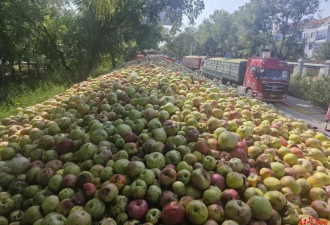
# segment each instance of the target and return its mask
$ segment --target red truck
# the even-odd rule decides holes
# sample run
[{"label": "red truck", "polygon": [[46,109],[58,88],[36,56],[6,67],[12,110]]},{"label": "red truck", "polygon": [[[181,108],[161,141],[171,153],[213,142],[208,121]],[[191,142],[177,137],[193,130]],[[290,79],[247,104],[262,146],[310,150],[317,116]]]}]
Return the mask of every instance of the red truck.
[{"label": "red truck", "polygon": [[194,56],[190,55],[192,56],[184,56],[182,60],[182,65],[194,70],[199,71],[197,72],[202,73],[203,67],[203,63],[204,59],[209,58],[205,56]]},{"label": "red truck", "polygon": [[330,121],[330,101],[329,103],[326,117],[326,125],[325,130],[329,132],[330,132],[330,128],[328,128],[328,125]]},{"label": "red truck", "polygon": [[[267,57],[263,58],[255,57],[248,59],[233,59],[213,57],[209,58],[203,56],[188,56],[183,59],[182,64],[192,69],[202,71],[202,74],[208,77],[219,79],[224,83],[234,83],[241,86],[237,87],[249,96],[265,101],[272,102],[281,101],[285,100],[287,95],[290,77],[290,71],[287,63],[276,58]],[[199,65],[198,70],[196,67]]]}]

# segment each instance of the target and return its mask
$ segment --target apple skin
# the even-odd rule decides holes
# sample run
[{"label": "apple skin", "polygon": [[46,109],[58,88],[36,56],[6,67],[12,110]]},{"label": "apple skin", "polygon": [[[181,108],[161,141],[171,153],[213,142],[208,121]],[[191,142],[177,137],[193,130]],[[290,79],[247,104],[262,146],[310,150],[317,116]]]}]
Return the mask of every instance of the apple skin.
[{"label": "apple skin", "polygon": [[330,206],[325,202],[320,200],[316,200],[314,201],[313,201],[311,205],[313,209],[317,212],[319,217],[322,218],[328,219],[329,218],[330,210]]},{"label": "apple skin", "polygon": [[225,214],[224,210],[222,206],[217,204],[212,204],[208,206],[208,219],[211,219],[217,222],[217,223],[221,223],[225,218]]},{"label": "apple skin", "polygon": [[163,191],[160,197],[159,204],[160,202],[161,207],[163,207],[167,204],[173,201],[178,201],[178,196],[174,193],[170,191]]},{"label": "apple skin", "polygon": [[225,186],[225,180],[223,176],[219,174],[216,173],[212,175],[211,178],[211,184],[218,187],[219,189],[224,190]]},{"label": "apple skin", "polygon": [[66,220],[67,224],[74,225],[88,225],[92,223],[92,219],[89,213],[83,210],[78,209],[78,210],[71,211],[69,215]]},{"label": "apple skin", "polygon": [[128,215],[130,218],[138,220],[143,218],[147,214],[148,208],[148,202],[143,199],[137,199],[130,202],[127,209]]},{"label": "apple skin", "polygon": [[186,192],[186,189],[184,183],[180,181],[177,181],[172,184],[172,188],[174,193],[181,197],[184,196],[185,196]]},{"label": "apple skin", "polygon": [[83,185],[85,192],[86,196],[90,198],[93,197],[96,191],[96,188],[94,184],[92,183],[86,183]]},{"label": "apple skin", "polygon": [[326,201],[326,200],[328,197],[326,191],[323,189],[318,187],[314,187],[310,189],[309,196],[312,201],[317,200],[319,200]]},{"label": "apple skin", "polygon": [[145,181],[147,185],[150,185],[154,183],[155,178],[155,174],[152,170],[146,169],[142,171],[139,176],[139,179],[141,179]]},{"label": "apple skin", "polygon": [[269,191],[265,193],[264,196],[271,204],[273,208],[279,212],[282,211],[286,204],[286,199],[284,195],[281,192],[277,191]]},{"label": "apple skin", "polygon": [[254,219],[266,220],[270,218],[272,215],[272,206],[270,202],[265,198],[261,196],[252,196],[247,202],[248,206],[250,207],[252,211],[252,215]]},{"label": "apple skin", "polygon": [[118,190],[122,190],[122,189],[126,184],[126,179],[124,175],[120,174],[116,174],[112,176],[109,182],[112,183],[113,183],[117,186]]},{"label": "apple skin", "polygon": [[46,197],[44,201],[42,202],[41,207],[45,215],[46,215],[55,211],[56,209],[56,207],[60,202],[59,198],[55,195],[51,195],[47,197]]},{"label": "apple skin", "polygon": [[210,186],[211,180],[211,178],[209,174],[206,170],[201,168],[198,168],[194,170],[191,175],[191,182],[194,187],[200,190],[202,190],[206,189]]},{"label": "apple skin", "polygon": [[65,199],[63,199],[56,207],[56,212],[59,213],[63,214],[64,216],[68,216],[70,212],[71,209],[75,206],[71,199],[67,198]]},{"label": "apple skin", "polygon": [[272,211],[272,215],[266,222],[266,224],[271,225],[281,225],[282,223],[282,219],[280,215],[277,211],[273,209]]},{"label": "apple skin", "polygon": [[153,209],[149,209],[146,215],[146,224],[155,224],[159,222],[161,216],[161,212],[160,210],[156,208],[151,208]]},{"label": "apple skin", "polygon": [[209,219],[203,224],[206,225],[219,225],[215,220]]},{"label": "apple skin", "polygon": [[104,183],[101,187],[98,192],[98,196],[103,202],[108,203],[112,201],[113,199],[117,197],[118,193],[118,189],[116,185],[112,183]]},{"label": "apple skin", "polygon": [[56,152],[60,155],[62,155],[73,151],[74,149],[74,142],[70,139],[66,139],[61,141],[56,144]]},{"label": "apple skin", "polygon": [[147,190],[147,186],[146,182],[140,179],[136,179],[131,185],[130,187],[131,191],[130,192],[132,197],[136,198],[137,199],[143,198],[145,195]]},{"label": "apple skin", "polygon": [[191,176],[191,172],[187,171],[189,170],[184,169],[180,170],[177,174],[177,180],[182,182],[186,185],[190,183]]},{"label": "apple skin", "polygon": [[226,177],[226,186],[228,186],[230,188],[238,188],[242,187],[243,183],[243,178],[241,174],[236,172],[229,172]]},{"label": "apple skin", "polygon": [[247,151],[246,151],[241,148],[235,148],[234,150],[230,152],[230,153],[233,158],[237,158],[242,159],[240,160],[244,163],[248,163],[248,158]]},{"label": "apple skin", "polygon": [[185,216],[185,209],[180,203],[176,202],[171,202],[165,206],[162,211],[161,218],[162,216],[162,220],[165,224],[166,225],[179,225],[183,223]]},{"label": "apple skin", "polygon": [[232,200],[228,202],[227,202],[225,206],[225,213],[227,217],[228,218],[235,221],[240,224],[245,225],[251,220],[252,214],[250,207],[247,204],[240,200]]},{"label": "apple skin", "polygon": [[233,189],[228,189],[224,190],[221,196],[221,200],[224,202],[227,202],[231,200],[237,200],[239,199],[239,195],[237,191]]},{"label": "apple skin", "polygon": [[161,170],[160,175],[160,182],[162,186],[166,187],[170,187],[176,180],[176,178],[177,174],[175,170],[169,167],[165,167],[165,168]]},{"label": "apple skin", "polygon": [[208,217],[208,210],[206,206],[202,201],[198,200],[193,200],[189,202],[186,208],[186,215],[189,220],[194,223],[199,225],[204,224]]},{"label": "apple skin", "polygon": [[179,201],[179,203],[184,207],[185,209],[187,205],[190,201],[195,200],[190,196],[186,196],[182,197]]},{"label": "apple skin", "polygon": [[203,194],[203,201],[208,207],[208,205],[218,203],[220,199],[221,193],[221,191],[217,188],[218,190],[213,189],[209,188],[210,189],[205,190]]},{"label": "apple skin", "polygon": [[243,149],[247,154],[248,150],[248,146],[247,143],[243,140],[244,141],[239,141],[237,145],[237,148]]},{"label": "apple skin", "polygon": [[148,189],[146,193],[146,199],[149,201],[147,202],[155,203],[159,201],[162,191],[159,187],[155,185],[151,185]]}]

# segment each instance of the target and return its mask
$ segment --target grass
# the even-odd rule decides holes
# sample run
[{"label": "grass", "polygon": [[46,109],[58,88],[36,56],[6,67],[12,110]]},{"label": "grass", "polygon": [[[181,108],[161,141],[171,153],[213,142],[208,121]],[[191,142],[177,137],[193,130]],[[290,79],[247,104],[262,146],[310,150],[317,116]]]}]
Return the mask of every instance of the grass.
[{"label": "grass", "polygon": [[313,104],[318,106],[326,110],[330,101],[330,93],[329,89],[330,85],[330,77],[318,76],[313,76],[305,75],[307,76],[300,75],[296,75],[291,77],[290,81],[289,90],[289,94],[296,97],[301,98],[310,102]]},{"label": "grass", "polygon": [[68,87],[50,82],[41,82],[32,88],[24,84],[17,87],[12,84],[6,85],[5,87],[1,87],[0,99],[0,119],[14,114],[14,110],[18,107],[22,107],[23,108],[40,103],[56,95],[65,91]]},{"label": "grass", "polygon": [[[44,79],[36,81],[37,80],[21,80],[19,85],[9,81],[5,84],[0,84],[0,119],[6,117],[13,115],[16,108],[21,107],[23,108],[40,103],[49,99],[58,94],[63,92],[68,89],[72,81],[65,78],[62,73],[46,73],[41,77],[48,77]],[[110,57],[106,55],[101,57],[101,61],[99,65],[91,72],[89,77],[96,77],[100,75],[109,72],[112,68],[111,61]]]}]

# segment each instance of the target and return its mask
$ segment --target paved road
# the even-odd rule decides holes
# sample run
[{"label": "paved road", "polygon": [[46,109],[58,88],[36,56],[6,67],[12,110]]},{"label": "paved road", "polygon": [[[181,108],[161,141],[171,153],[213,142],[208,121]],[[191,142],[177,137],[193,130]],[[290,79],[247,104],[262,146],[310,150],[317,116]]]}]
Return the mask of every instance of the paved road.
[{"label": "paved road", "polygon": [[304,120],[305,121],[310,124],[319,131],[324,133],[330,136],[330,132],[326,132],[325,129],[326,124],[325,119],[326,111],[323,110],[318,107],[317,107],[306,101],[290,96],[288,96],[286,100],[282,103],[275,103],[274,105],[281,111],[295,118]]}]

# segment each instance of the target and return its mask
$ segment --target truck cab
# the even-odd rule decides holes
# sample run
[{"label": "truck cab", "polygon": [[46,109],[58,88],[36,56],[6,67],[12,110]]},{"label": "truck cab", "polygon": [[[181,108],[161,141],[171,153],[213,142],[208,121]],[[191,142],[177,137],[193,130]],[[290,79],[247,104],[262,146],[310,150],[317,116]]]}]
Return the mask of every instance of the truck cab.
[{"label": "truck cab", "polygon": [[270,58],[272,57],[265,58],[261,58],[255,57],[249,59],[247,63],[243,84],[245,88],[247,94],[260,100],[272,102],[281,101],[285,100],[287,95],[290,77],[290,71],[287,63],[277,58]]}]

